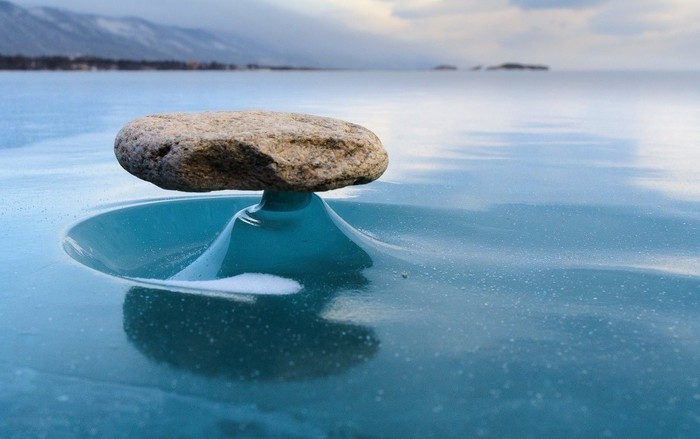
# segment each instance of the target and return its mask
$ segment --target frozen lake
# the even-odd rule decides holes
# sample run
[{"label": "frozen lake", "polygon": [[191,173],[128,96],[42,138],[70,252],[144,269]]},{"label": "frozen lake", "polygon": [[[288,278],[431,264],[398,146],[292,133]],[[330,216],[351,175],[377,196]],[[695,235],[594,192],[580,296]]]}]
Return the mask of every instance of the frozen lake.
[{"label": "frozen lake", "polygon": [[[700,73],[452,72],[322,72],[28,73],[0,72],[0,437],[97,437],[384,438],[543,437],[700,438]],[[121,170],[111,150],[116,132],[129,120],[149,113],[241,109],[292,111],[340,118],[366,126],[380,136],[390,156],[389,170],[375,183],[320,194],[344,220],[391,248],[391,257],[378,256],[352,280],[324,285],[329,294],[311,301],[299,294],[238,300],[151,289],[76,264],[61,248],[68,228],[93,215],[157,200],[209,203],[211,195],[192,196],[161,190]],[[256,194],[216,194],[214,216],[255,203]],[[177,203],[143,204],[166,228]]]}]

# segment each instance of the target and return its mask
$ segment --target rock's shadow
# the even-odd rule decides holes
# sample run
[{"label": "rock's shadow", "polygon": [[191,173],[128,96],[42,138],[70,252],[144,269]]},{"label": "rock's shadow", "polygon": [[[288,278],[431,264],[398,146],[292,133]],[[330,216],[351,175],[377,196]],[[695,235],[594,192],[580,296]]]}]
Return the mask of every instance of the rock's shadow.
[{"label": "rock's shadow", "polygon": [[356,273],[318,285],[307,285],[306,292],[291,296],[249,296],[243,300],[179,293],[166,290],[135,287],[128,290],[123,307],[124,317],[124,329],[131,343],[148,358],[199,374],[237,380],[269,381],[303,380],[337,374],[370,360],[379,350],[379,341],[373,329],[352,324],[327,320],[321,317],[321,312],[333,295],[321,291],[328,287],[361,288],[368,282],[361,274]]}]

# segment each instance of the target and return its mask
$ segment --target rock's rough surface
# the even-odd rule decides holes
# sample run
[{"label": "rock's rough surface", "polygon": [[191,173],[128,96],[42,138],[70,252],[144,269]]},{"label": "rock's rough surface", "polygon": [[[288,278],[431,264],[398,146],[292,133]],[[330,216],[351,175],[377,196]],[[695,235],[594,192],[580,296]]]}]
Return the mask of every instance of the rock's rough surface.
[{"label": "rock's rough surface", "polygon": [[115,153],[120,164],[130,173],[166,189],[195,192],[229,189],[293,191],[323,191],[355,184],[368,183],[378,178],[388,166],[388,157],[377,136],[362,126],[334,119],[301,114],[258,111],[177,113],[147,116],[134,120],[123,127],[115,141]]}]

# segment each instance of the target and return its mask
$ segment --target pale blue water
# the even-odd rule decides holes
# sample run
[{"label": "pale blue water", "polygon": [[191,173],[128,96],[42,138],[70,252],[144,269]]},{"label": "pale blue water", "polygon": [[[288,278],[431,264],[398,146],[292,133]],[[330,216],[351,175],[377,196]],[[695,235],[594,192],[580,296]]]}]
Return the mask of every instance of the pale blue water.
[{"label": "pale blue water", "polygon": [[[0,73],[0,438],[133,437],[342,438],[451,437],[700,438],[700,90],[698,73],[344,72],[205,72],[193,73]],[[369,185],[321,195],[346,222],[387,245],[385,253],[371,254],[374,263],[351,276],[317,284],[323,295],[236,301],[151,289],[76,264],[61,248],[66,232],[74,223],[108,212],[92,222],[114,249],[136,237],[154,254],[185,215],[182,206],[209,205],[208,227],[214,230],[231,212],[256,202],[253,196],[209,199],[207,195],[124,210],[125,206],[182,196],[141,182],[120,169],[111,150],[115,134],[128,120],[148,113],[250,108],[303,112],[342,118],[367,126],[381,137],[392,159],[386,175]],[[135,251],[113,270],[126,270],[148,252]]]}]

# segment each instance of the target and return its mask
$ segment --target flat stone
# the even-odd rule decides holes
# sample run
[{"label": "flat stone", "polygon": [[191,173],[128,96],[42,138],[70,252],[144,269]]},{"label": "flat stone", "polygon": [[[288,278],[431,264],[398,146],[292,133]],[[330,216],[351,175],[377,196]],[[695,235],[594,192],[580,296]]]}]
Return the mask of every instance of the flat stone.
[{"label": "flat stone", "polygon": [[299,192],[322,191],[371,182],[381,176],[388,164],[388,156],[377,136],[364,127],[337,119],[301,114],[258,111],[239,111],[235,112],[213,112],[160,114],[142,117],[125,125],[115,139],[115,153],[121,166],[132,174],[165,189],[195,192],[231,189],[293,191]]}]

